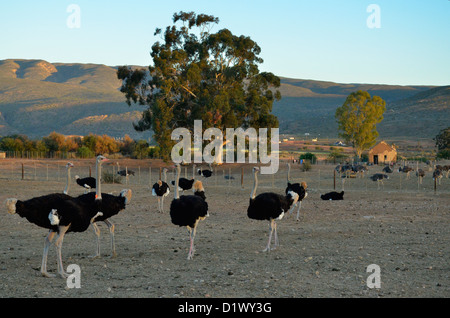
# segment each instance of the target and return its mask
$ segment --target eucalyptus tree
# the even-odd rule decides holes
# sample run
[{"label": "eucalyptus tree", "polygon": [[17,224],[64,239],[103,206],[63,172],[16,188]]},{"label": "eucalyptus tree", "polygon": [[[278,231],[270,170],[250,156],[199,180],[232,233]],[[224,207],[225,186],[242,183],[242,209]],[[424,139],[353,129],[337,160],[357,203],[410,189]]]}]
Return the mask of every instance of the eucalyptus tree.
[{"label": "eucalyptus tree", "polygon": [[176,128],[183,127],[193,131],[194,120],[202,120],[203,129],[215,127],[224,132],[226,128],[273,128],[278,127],[278,119],[272,113],[273,102],[280,99],[281,95],[277,89],[280,85],[280,79],[271,72],[260,72],[258,67],[263,61],[260,56],[261,48],[248,36],[237,36],[227,29],[221,29],[213,34],[212,29],[219,21],[218,17],[190,12],[181,12],[173,14],[173,24],[164,30],[157,28],[154,34],[161,37],[161,41],[154,43],[151,49],[152,64],[146,69],[134,69],[128,66],[118,67],[117,75],[122,81],[121,92],[125,94],[128,105],[135,103],[144,106],[141,119],[132,125],[138,131],[152,130],[156,141],[160,147],[163,158],[168,159],[173,142],[171,138],[171,131]]},{"label": "eucalyptus tree", "polygon": [[362,151],[366,150],[375,145],[378,134],[376,127],[376,125],[384,119],[383,115],[386,109],[384,100],[378,96],[371,97],[369,93],[365,91],[358,91],[350,94],[342,106],[337,108],[335,115],[340,131],[339,135],[346,140],[346,142],[352,144],[358,157],[361,158]]}]

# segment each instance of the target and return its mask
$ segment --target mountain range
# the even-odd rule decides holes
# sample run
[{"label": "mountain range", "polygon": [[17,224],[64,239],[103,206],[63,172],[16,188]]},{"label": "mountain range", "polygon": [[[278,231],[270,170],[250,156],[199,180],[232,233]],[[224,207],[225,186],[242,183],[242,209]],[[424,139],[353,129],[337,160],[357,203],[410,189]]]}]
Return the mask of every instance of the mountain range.
[{"label": "mountain range", "polygon": [[[68,135],[106,134],[115,137],[122,137],[126,134],[136,139],[148,139],[152,132],[136,132],[131,124],[140,118],[143,107],[136,105],[128,106],[125,102],[125,97],[119,90],[121,82],[116,75],[117,67],[98,64],[52,63],[42,60],[7,59],[0,61],[0,135],[24,134],[32,138],[39,138],[47,135],[54,131]],[[323,81],[285,78],[281,77],[281,88],[282,99],[273,105],[273,113],[278,117],[280,124],[280,134],[300,136],[308,133],[315,136],[334,138],[338,136],[337,125],[334,118],[336,108],[342,105],[350,93],[359,90],[366,90],[372,95],[378,95],[386,101],[386,111],[383,122],[377,126],[382,139],[406,139],[410,140],[432,138],[442,129],[450,125],[450,86],[412,86],[365,84],[345,84]]]}]

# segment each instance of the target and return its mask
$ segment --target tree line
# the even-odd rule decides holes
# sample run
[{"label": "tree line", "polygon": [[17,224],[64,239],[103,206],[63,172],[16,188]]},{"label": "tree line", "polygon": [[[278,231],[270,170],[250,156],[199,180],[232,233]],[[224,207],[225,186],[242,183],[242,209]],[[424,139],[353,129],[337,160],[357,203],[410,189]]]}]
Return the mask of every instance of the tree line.
[{"label": "tree line", "polygon": [[159,158],[159,148],[150,146],[148,142],[144,140],[134,140],[126,134],[122,140],[117,140],[107,135],[99,135],[91,134],[84,136],[70,136],[68,137],[56,132],[52,132],[47,136],[40,139],[31,139],[25,135],[11,135],[0,137],[0,150],[5,152],[12,157],[33,157],[50,158],[55,156],[62,157],[92,158],[99,154],[120,154],[127,157],[139,159],[148,158]]}]

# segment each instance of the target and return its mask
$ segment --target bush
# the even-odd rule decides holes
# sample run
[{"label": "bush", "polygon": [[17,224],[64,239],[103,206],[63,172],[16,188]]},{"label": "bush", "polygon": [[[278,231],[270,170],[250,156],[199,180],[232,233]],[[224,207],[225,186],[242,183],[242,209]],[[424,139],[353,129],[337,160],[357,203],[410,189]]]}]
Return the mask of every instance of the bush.
[{"label": "bush", "polygon": [[122,177],[119,175],[112,175],[114,174],[108,171],[103,171],[102,174],[102,182],[106,184],[111,184],[116,183],[121,184],[122,182]]},{"label": "bush", "polygon": [[81,146],[83,147],[78,148],[76,153],[78,157],[83,158],[93,158],[95,155],[95,153],[87,147],[85,146]]},{"label": "bush", "polygon": [[311,170],[312,167],[310,161],[308,160],[304,160],[302,166],[302,171],[305,172]]},{"label": "bush", "polygon": [[438,152],[436,158],[439,159],[450,159],[450,149],[444,149],[446,150],[442,150]]},{"label": "bush", "polygon": [[300,161],[303,160],[309,160],[311,164],[312,162],[313,164],[317,162],[317,158],[314,154],[307,152],[309,153],[307,153],[300,155]]}]

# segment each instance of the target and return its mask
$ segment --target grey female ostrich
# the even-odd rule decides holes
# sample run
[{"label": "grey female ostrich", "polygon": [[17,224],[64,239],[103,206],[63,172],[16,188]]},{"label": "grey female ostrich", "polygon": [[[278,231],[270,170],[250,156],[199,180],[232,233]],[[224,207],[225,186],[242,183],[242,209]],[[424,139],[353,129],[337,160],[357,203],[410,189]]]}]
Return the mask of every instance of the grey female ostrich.
[{"label": "grey female ostrich", "polygon": [[204,190],[201,182],[197,180],[194,184],[194,195],[187,195],[179,196],[178,182],[181,169],[179,164],[176,164],[176,175],[174,193],[175,191],[175,197],[170,206],[170,213],[172,224],[180,226],[186,226],[189,232],[190,243],[190,247],[187,259],[190,260],[194,257],[194,242],[196,231],[199,221],[204,220],[208,215],[208,205],[204,194]]},{"label": "grey female ostrich", "polygon": [[271,192],[263,193],[256,196],[256,191],[258,183],[257,174],[259,170],[258,166],[253,168],[254,178],[254,186],[250,196],[250,203],[247,212],[249,218],[257,220],[266,220],[270,221],[270,231],[268,243],[266,247],[263,251],[271,251],[270,243],[271,245],[272,233],[275,237],[274,250],[278,245],[277,227],[276,220],[281,220],[286,212],[291,208],[293,204],[297,202],[298,198],[298,194],[293,191],[289,191],[285,196]]},{"label": "grey female ostrich", "polygon": [[167,168],[163,168],[163,171],[164,181],[160,180],[153,185],[152,190],[152,195],[158,197],[158,212],[164,213],[163,205],[164,199],[170,192],[170,189],[168,184],[167,183],[167,176],[166,174],[168,170]]}]

